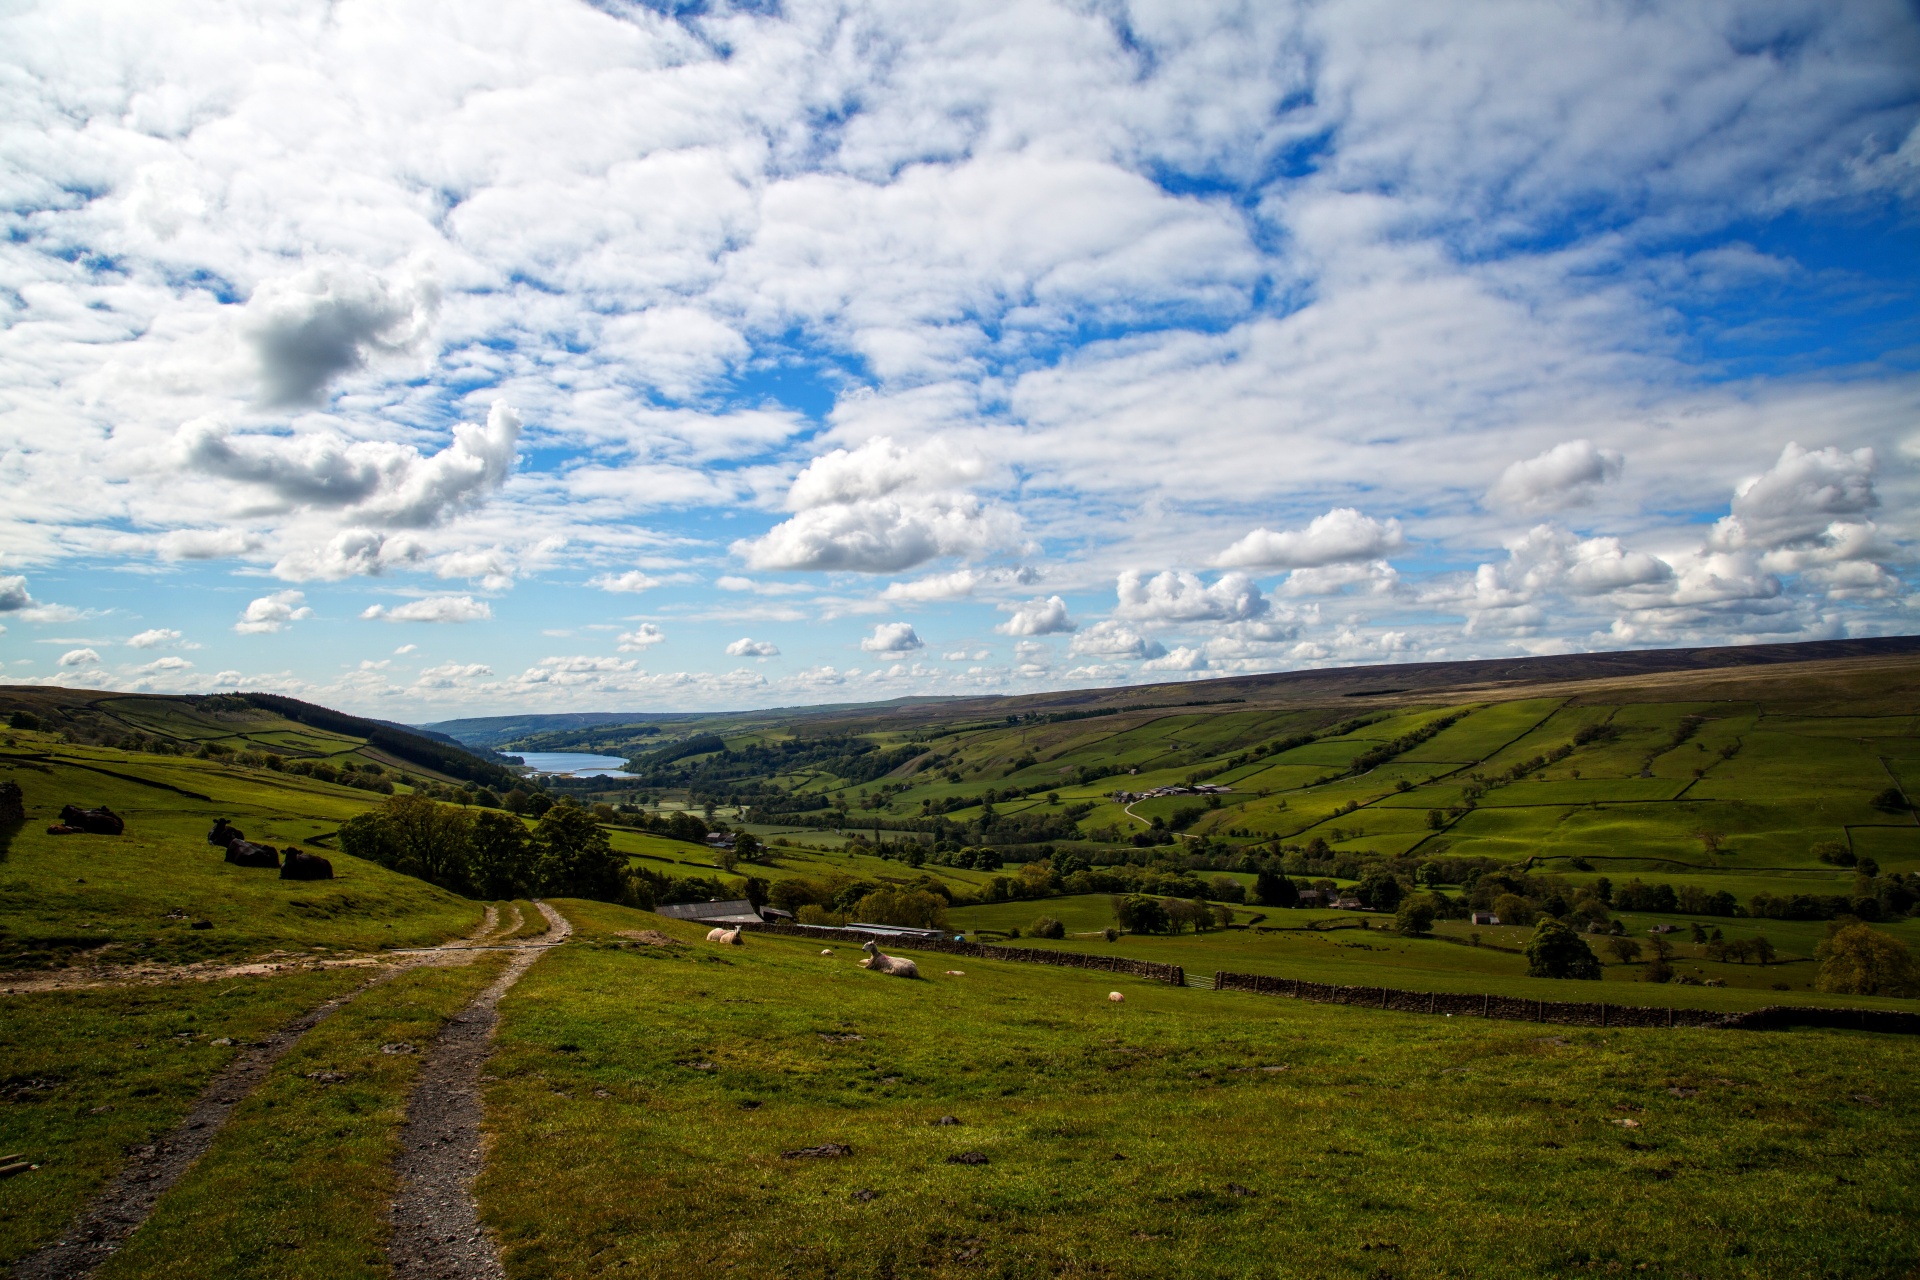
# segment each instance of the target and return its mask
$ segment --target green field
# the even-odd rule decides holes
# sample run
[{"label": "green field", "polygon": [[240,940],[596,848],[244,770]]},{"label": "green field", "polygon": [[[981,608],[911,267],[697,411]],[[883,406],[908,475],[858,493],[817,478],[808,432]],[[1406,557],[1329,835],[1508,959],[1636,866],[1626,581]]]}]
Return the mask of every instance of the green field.
[{"label": "green field", "polygon": [[[1595,1031],[1370,1011],[889,947],[920,962],[919,983],[861,970],[855,947],[756,933],[739,949],[707,944],[705,928],[634,908],[642,893],[769,894],[851,914],[882,889],[938,907],[954,932],[1183,966],[1401,989],[1740,1011],[1779,1003],[1920,1011],[1915,997],[1822,992],[1816,950],[1839,916],[1866,910],[1887,943],[1920,951],[1920,920],[1901,905],[1920,867],[1920,825],[1903,789],[1920,771],[1920,663],[1821,673],[1429,698],[1395,704],[1147,709],[1055,721],[928,709],[871,720],[690,719],[728,742],[638,781],[558,786],[608,838],[628,905],[560,898],[577,931],[509,993],[484,1087],[489,1158],[476,1195],[513,1280],[709,1271],[806,1276],[1900,1276],[1920,1264],[1916,1074],[1905,1038],[1844,1032]],[[135,1149],[161,1138],[239,1048],[334,995],[361,993],[278,1062],[101,1276],[384,1277],[399,1124],[422,1060],[381,1046],[429,1043],[505,963],[499,951],[463,951],[366,987],[382,961],[474,934],[489,905],[340,851],[338,832],[384,795],[265,765],[263,752],[376,764],[397,791],[485,809],[472,783],[394,762],[370,741],[220,702],[75,694],[58,724],[0,732],[0,780],[21,786],[28,820],[0,832],[0,1145],[39,1167],[0,1181],[0,1267],[54,1237]],[[1308,884],[1440,891],[1452,906],[1424,937],[1398,933],[1392,913],[1225,903],[1227,927],[1104,937],[1126,885],[1163,899],[1247,898],[1265,873]],[[1604,962],[1598,983],[1527,976],[1529,926],[1469,924],[1466,903],[1517,887],[1571,919]],[[228,865],[204,837],[217,816],[263,840],[323,851],[338,877],[305,883]],[[531,881],[494,903],[493,944],[544,935]],[[766,846],[741,863],[666,820],[706,812]],[[128,822],[122,837],[46,833],[63,804],[109,805]],[[1670,941],[1672,981],[1614,957],[1595,922],[1645,946]],[[1111,794],[1193,781],[1230,789],[1123,803]],[[1063,922],[1062,940],[1028,936],[1041,915]],[[1660,887],[1672,911],[1625,905]],[[1793,898],[1794,918],[1753,912]]]}]

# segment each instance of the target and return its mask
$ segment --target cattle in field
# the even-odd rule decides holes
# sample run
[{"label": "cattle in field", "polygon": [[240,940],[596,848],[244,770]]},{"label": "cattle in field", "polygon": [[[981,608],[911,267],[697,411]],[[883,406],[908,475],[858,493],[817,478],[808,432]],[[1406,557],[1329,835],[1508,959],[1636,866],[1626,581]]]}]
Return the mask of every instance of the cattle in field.
[{"label": "cattle in field", "polygon": [[281,864],[280,878],[284,880],[322,880],[335,878],[331,862],[322,856],[304,852],[289,846],[285,851],[285,861]]},{"label": "cattle in field", "polygon": [[60,812],[60,824],[81,833],[108,835],[121,835],[124,831],[124,821],[104,805],[90,810],[69,803]]},{"label": "cattle in field", "polygon": [[230,824],[229,820],[223,817],[216,820],[207,837],[207,844],[218,847],[225,847],[235,839],[244,839],[244,832]]}]

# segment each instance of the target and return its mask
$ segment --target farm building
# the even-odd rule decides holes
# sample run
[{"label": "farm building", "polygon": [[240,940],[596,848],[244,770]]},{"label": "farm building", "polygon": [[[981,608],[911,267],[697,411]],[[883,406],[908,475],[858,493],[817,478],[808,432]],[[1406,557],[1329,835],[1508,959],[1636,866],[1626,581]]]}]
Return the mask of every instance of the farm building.
[{"label": "farm building", "polygon": [[1490,912],[1473,912],[1470,916],[1470,923],[1477,925],[1497,925],[1501,923],[1498,916]]},{"label": "farm building", "polygon": [[763,918],[749,900],[711,900],[707,902],[663,905],[656,908],[658,914],[671,918],[710,924],[762,923]]}]

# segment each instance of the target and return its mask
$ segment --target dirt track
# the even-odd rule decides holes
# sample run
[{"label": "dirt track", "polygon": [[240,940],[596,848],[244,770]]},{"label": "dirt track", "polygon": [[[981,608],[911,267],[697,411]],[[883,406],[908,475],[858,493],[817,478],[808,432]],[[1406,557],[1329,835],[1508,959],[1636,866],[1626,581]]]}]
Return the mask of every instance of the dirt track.
[{"label": "dirt track", "polygon": [[396,1169],[401,1189],[391,1209],[393,1229],[388,1255],[394,1276],[406,1280],[505,1280],[497,1242],[481,1223],[472,1187],[485,1159],[481,1136],[482,1107],[479,1078],[497,1021],[497,1003],[546,949],[565,940],[572,926],[549,905],[538,903],[550,926],[538,939],[529,939],[501,977],[447,1024],[429,1052],[409,1103]]},{"label": "dirt track", "polygon": [[92,1275],[148,1217],[163,1194],[179,1181],[212,1144],[238,1104],[264,1080],[276,1062],[308,1032],[369,989],[423,964],[466,963],[497,930],[498,913],[489,905],[478,929],[471,935],[434,950],[369,960],[380,968],[360,987],[303,1013],[236,1057],[208,1084],[181,1123],[150,1146],[133,1151],[129,1161],[57,1239],[15,1263],[14,1280],[75,1280]]}]

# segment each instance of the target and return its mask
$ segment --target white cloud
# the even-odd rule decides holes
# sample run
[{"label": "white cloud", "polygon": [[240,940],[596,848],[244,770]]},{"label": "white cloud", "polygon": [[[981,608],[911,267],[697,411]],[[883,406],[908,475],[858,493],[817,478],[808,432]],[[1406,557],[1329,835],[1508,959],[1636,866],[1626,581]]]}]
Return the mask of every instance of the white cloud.
[{"label": "white cloud", "polygon": [[253,487],[259,495],[258,511],[341,511],[351,520],[383,527],[423,528],[475,507],[502,485],[511,469],[522,424],[519,415],[504,400],[494,402],[484,426],[460,424],[449,447],[427,457],[411,445],[371,440],[350,441],[330,431],[314,430],[288,436],[254,435],[235,437],[222,421],[202,418],[181,428],[174,445],[183,467]]},{"label": "white cloud", "polygon": [[259,549],[265,541],[257,534],[237,527],[204,529],[193,528],[168,531],[157,540],[156,548],[164,558],[174,560],[208,560],[242,555]]},{"label": "white cloud", "polygon": [[58,665],[64,668],[73,668],[99,665],[102,660],[99,654],[92,648],[79,648],[64,653],[58,661]]},{"label": "white cloud", "polygon": [[1225,573],[1210,587],[1188,571],[1165,571],[1147,579],[1135,571],[1125,571],[1118,576],[1116,617],[1152,623],[1250,620],[1266,615],[1270,606],[1246,574]]},{"label": "white cloud", "polygon": [[414,348],[431,322],[439,301],[439,289],[430,281],[416,277],[391,285],[353,263],[307,268],[290,277],[263,283],[255,292],[246,309],[246,328],[259,360],[265,401],[276,406],[320,403],[327,384],[339,375],[362,369],[371,355],[404,353]]},{"label": "white cloud", "polygon": [[654,623],[642,623],[633,630],[621,633],[618,639],[618,648],[620,652],[632,652],[643,651],[661,643],[666,639],[664,631]]},{"label": "white cloud", "polygon": [[241,634],[268,634],[283,631],[292,623],[314,617],[314,611],[304,604],[304,594],[296,590],[285,590],[252,600],[241,615],[241,620],[234,625],[234,631]]},{"label": "white cloud", "polygon": [[872,634],[860,642],[860,648],[864,651],[876,654],[901,654],[923,649],[924,645],[911,624],[903,622],[877,624]]},{"label": "white cloud", "polygon": [[1016,636],[1040,636],[1069,633],[1077,629],[1077,624],[1069,616],[1067,607],[1061,596],[1055,596],[1033,599],[1023,603],[1000,606],[1013,614],[1008,620],[993,629],[1000,634]]},{"label": "white cloud", "polygon": [[418,645],[410,643],[398,647],[394,651],[395,656],[402,656],[412,654],[418,650]]},{"label": "white cloud", "polygon": [[0,613],[15,612],[31,608],[35,603],[27,589],[26,579],[21,576],[0,576]]},{"label": "white cloud", "polygon": [[167,655],[153,661],[131,668],[135,675],[152,676],[172,674],[186,671],[192,669],[194,665],[191,661],[172,655]]},{"label": "white cloud", "polygon": [[1116,620],[1108,619],[1097,623],[1075,636],[1068,649],[1069,657],[1152,659],[1164,657],[1167,652],[1163,646]]},{"label": "white cloud", "polygon": [[1215,566],[1229,568],[1299,568],[1370,559],[1403,546],[1405,541],[1399,522],[1392,517],[1382,522],[1351,507],[1335,508],[1309,522],[1305,529],[1274,532],[1262,527],[1250,532],[1215,558]]},{"label": "white cloud", "polygon": [[1281,594],[1291,597],[1321,596],[1337,594],[1352,586],[1362,586],[1367,594],[1384,595],[1394,591],[1400,582],[1399,573],[1385,559],[1292,570],[1279,590]]},{"label": "white cloud", "polygon": [[1537,456],[1509,464],[1487,494],[1487,501],[1493,506],[1530,513],[1555,510],[1588,502],[1594,489],[1620,476],[1625,461],[1619,452],[1596,448],[1590,440],[1580,439],[1559,444]]},{"label": "white cloud", "polygon": [[614,575],[601,575],[590,580],[589,585],[597,587],[605,591],[619,593],[639,593],[661,585],[661,580],[638,570],[633,570]]},{"label": "white cloud", "polygon": [[370,606],[359,615],[364,620],[458,624],[492,619],[492,610],[488,603],[466,595],[424,597],[390,608],[380,605]]},{"label": "white cloud", "polygon": [[183,638],[182,632],[173,629],[155,628],[135,634],[125,642],[129,647],[140,649],[167,647],[179,643]]},{"label": "white cloud", "polygon": [[1139,669],[1143,671],[1159,671],[1188,672],[1208,669],[1208,660],[1199,649],[1182,646],[1172,650],[1161,657],[1144,662]]},{"label": "white cloud", "polygon": [[985,575],[971,569],[960,569],[948,573],[933,575],[912,581],[891,583],[880,595],[880,599],[890,601],[925,602],[958,599],[971,595],[976,587],[985,580]]},{"label": "white cloud", "polygon": [[1879,505],[1872,482],[1877,460],[1871,447],[1848,452],[1831,447],[1810,451],[1790,441],[1770,471],[1742,483],[1736,490],[1730,513],[1715,526],[1714,545],[1727,549],[1751,547],[1776,548],[1820,538],[1834,522],[1861,516]]},{"label": "white cloud", "polygon": [[736,540],[732,552],[757,569],[882,573],[903,571],[937,557],[978,555],[1017,542],[1021,525],[1016,513],[946,486],[979,475],[984,469],[978,462],[959,456],[939,442],[904,450],[885,436],[872,438],[855,450],[838,449],[813,460],[790,485],[786,506],[796,514],[758,538]]},{"label": "white cloud", "polygon": [[780,650],[772,642],[756,641],[744,637],[727,645],[725,649],[726,656],[766,658],[780,655]]}]

